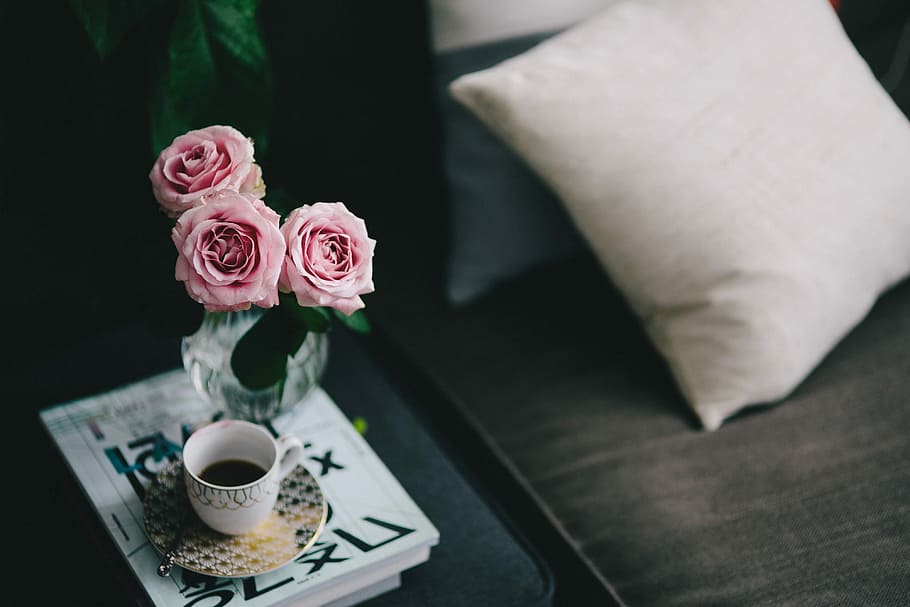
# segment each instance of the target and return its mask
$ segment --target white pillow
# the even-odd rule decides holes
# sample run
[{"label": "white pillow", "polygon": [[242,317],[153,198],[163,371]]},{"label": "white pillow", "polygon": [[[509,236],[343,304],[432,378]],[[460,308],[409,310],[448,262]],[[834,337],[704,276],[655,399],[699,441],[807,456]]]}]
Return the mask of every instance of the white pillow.
[{"label": "white pillow", "polygon": [[[910,273],[910,123],[880,86],[849,40],[827,0],[756,2],[752,0],[621,0],[600,14],[514,58],[455,80],[450,91],[507,143],[554,189],[613,281],[625,295],[674,373],[678,386],[707,429],[717,429],[725,419],[748,405],[773,403],[788,395],[865,315],[882,292]],[[589,313],[566,285],[567,307]]]}]

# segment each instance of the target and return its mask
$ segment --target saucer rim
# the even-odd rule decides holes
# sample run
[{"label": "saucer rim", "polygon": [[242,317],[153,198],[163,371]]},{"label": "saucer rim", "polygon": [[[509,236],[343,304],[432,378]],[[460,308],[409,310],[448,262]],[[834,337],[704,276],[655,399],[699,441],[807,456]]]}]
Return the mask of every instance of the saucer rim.
[{"label": "saucer rim", "polygon": [[[188,571],[206,576],[227,579],[241,579],[260,575],[271,572],[286,566],[310,549],[321,535],[327,522],[328,508],[325,494],[320,485],[321,505],[321,518],[312,536],[304,546],[295,554],[279,564],[253,572],[249,572],[234,574],[219,574],[206,570],[202,570],[183,563],[179,557],[175,558],[174,564]],[[141,503],[143,511],[143,529],[147,541],[162,558],[166,552],[151,540],[147,524],[148,518],[146,514],[145,497]],[[178,459],[161,468],[156,475],[156,479],[170,469],[182,465],[182,459]],[[301,468],[317,482],[315,476],[304,466],[298,463],[294,470]],[[271,510],[274,512],[278,504]],[[191,516],[197,516],[194,512]]]}]

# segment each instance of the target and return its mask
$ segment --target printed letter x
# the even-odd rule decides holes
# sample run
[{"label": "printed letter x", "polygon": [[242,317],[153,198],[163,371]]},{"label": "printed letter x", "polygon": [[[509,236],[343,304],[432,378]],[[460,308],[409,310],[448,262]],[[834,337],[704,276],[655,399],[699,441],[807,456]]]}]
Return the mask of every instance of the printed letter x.
[{"label": "printed letter x", "polygon": [[332,461],[332,449],[326,451],[323,457],[311,456],[308,458],[321,464],[321,469],[320,476],[325,476],[329,473],[330,469],[337,469],[341,470],[345,467]]}]

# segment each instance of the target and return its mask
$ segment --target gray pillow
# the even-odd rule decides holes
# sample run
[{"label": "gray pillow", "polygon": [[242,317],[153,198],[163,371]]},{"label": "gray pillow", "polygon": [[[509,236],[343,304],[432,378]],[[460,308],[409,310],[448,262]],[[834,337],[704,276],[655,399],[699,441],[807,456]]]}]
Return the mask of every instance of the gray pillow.
[{"label": "gray pillow", "polygon": [[447,297],[452,304],[464,304],[477,299],[497,285],[542,264],[582,253],[586,248],[563,207],[549,188],[528,168],[524,162],[470,112],[451,97],[447,86],[459,76],[488,67],[526,51],[555,32],[518,37],[435,53],[436,89],[443,141],[443,166],[449,198],[451,231],[446,283]]}]

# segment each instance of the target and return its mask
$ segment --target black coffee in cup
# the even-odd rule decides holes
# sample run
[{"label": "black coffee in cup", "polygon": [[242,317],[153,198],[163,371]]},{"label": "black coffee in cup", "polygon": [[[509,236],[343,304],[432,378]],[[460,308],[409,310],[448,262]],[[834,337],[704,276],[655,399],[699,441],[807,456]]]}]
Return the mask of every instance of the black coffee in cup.
[{"label": "black coffee in cup", "polygon": [[211,463],[203,469],[199,476],[202,480],[211,484],[228,487],[244,485],[257,480],[266,474],[266,470],[257,464],[246,460],[236,459],[227,459]]}]

